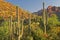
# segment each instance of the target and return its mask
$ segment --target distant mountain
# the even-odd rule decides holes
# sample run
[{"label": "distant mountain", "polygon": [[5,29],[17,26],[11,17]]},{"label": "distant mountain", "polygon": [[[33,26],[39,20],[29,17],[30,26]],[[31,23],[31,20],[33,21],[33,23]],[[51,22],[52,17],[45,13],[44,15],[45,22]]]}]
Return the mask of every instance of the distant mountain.
[{"label": "distant mountain", "polygon": [[31,14],[37,14],[35,15],[41,16],[43,11],[44,10],[39,10],[38,12],[34,12]]},{"label": "distant mountain", "polygon": [[[55,14],[60,17],[60,7],[52,6],[48,6],[48,8],[46,10],[49,15]],[[34,12],[32,13],[40,16],[42,16],[43,10],[39,10],[38,12]]]},{"label": "distant mountain", "polygon": [[59,18],[60,16],[60,7],[52,6],[48,6],[47,11],[49,14],[56,14]]}]

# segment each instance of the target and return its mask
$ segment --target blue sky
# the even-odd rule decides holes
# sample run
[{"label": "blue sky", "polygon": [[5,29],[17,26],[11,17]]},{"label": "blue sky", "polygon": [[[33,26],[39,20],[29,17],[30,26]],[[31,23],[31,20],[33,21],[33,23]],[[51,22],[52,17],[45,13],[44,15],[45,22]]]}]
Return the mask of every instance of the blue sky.
[{"label": "blue sky", "polygon": [[49,5],[56,6],[60,6],[60,0],[6,0],[6,1],[18,6],[22,8],[31,12],[35,12],[42,9],[42,3],[45,2],[45,7],[46,9]]}]

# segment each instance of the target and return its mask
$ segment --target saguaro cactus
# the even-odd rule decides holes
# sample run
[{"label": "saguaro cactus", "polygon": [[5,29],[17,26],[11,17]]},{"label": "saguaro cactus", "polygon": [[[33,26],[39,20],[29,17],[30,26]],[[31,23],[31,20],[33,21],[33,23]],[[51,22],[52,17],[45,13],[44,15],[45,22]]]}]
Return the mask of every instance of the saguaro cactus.
[{"label": "saguaro cactus", "polygon": [[46,12],[46,28],[48,25],[48,16],[49,18],[48,14],[47,9]]},{"label": "saguaro cactus", "polygon": [[28,17],[29,21],[29,24],[28,29],[30,34],[31,34],[30,30],[31,32],[31,14],[29,14],[29,19]]},{"label": "saguaro cactus", "polygon": [[45,35],[46,33],[46,18],[45,9],[44,5],[45,7],[45,3],[43,1],[43,19],[44,29]]},{"label": "saguaro cactus", "polygon": [[12,40],[12,16],[10,16],[10,31],[11,35],[10,33],[10,39]]},{"label": "saguaro cactus", "polygon": [[[24,26],[23,26],[23,23],[24,23],[24,17],[23,17],[23,12],[21,17],[21,27],[22,29],[21,29],[21,34],[19,36],[20,39],[23,36]],[[21,40],[19,39],[19,40]]]},{"label": "saguaro cactus", "polygon": [[17,21],[18,23],[17,22],[18,26],[17,28],[18,28],[17,36],[18,34],[18,40],[20,40],[21,36],[22,38],[23,32],[23,12],[22,14],[22,18],[21,16],[22,20],[21,24],[22,30],[20,35],[20,18],[19,13],[18,6],[16,6],[16,15],[18,19]]},{"label": "saguaro cactus", "polygon": [[[20,35],[19,31],[20,33],[20,29],[18,28],[20,28],[19,23],[20,25],[19,21],[20,23],[19,16],[19,11],[18,13],[19,9],[18,11],[18,6],[16,6],[16,13],[17,25],[17,35],[19,36]],[[19,37],[17,38],[19,39]]]},{"label": "saguaro cactus", "polygon": [[20,24],[19,13],[19,9],[17,5],[16,7],[16,11],[17,23],[18,27],[17,25],[18,30],[17,34],[19,34],[20,30]]}]

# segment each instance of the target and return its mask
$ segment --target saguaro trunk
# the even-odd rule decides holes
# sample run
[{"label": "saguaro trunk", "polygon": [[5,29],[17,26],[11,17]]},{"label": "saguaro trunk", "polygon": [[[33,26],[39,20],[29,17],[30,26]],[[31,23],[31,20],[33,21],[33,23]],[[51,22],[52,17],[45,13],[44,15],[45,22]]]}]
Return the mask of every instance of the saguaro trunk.
[{"label": "saguaro trunk", "polygon": [[[17,26],[18,30],[18,33],[17,31],[18,36],[18,40],[20,40],[23,34],[23,12],[22,14],[22,18],[21,16],[22,22],[21,23],[22,31],[19,30],[21,30],[20,27],[20,21],[19,10],[17,5],[16,8],[16,12],[17,20],[18,28]],[[21,31],[21,35],[20,33]]]},{"label": "saguaro trunk", "polygon": [[43,1],[43,19],[44,29],[45,35],[46,33],[46,19],[45,8],[45,3]]},{"label": "saguaro trunk", "polygon": [[[16,15],[17,19],[16,17],[17,21],[17,29],[18,27],[17,31],[17,35],[21,35],[20,34],[20,25],[19,14],[19,10],[17,5],[16,8]],[[18,40],[20,40],[19,36],[18,36]]]},{"label": "saguaro trunk", "polygon": [[28,29],[31,36],[31,14],[29,14],[29,25]]},{"label": "saguaro trunk", "polygon": [[12,40],[12,16],[10,16],[10,39]]}]

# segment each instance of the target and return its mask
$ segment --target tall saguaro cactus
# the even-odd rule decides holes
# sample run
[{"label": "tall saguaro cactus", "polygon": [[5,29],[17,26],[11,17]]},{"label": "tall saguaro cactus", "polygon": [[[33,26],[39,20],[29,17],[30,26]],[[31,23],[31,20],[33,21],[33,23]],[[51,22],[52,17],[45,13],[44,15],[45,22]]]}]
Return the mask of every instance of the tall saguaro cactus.
[{"label": "tall saguaro cactus", "polygon": [[10,15],[10,39],[12,40],[12,15]]},{"label": "tall saguaro cactus", "polygon": [[[23,12],[22,15],[22,22],[21,23],[22,31],[19,30],[21,30],[20,27],[20,18],[19,13],[18,6],[16,6],[16,12],[17,20],[18,28],[17,26],[18,29],[17,30],[18,40],[20,40],[23,34]],[[20,33],[21,31],[21,35]]]},{"label": "tall saguaro cactus", "polygon": [[[20,25],[19,14],[18,6],[16,6],[16,12],[17,24],[17,35],[20,35],[20,32],[19,34],[20,30]],[[18,39],[20,39],[19,36]]]},{"label": "tall saguaro cactus", "polygon": [[23,25],[24,21],[23,14],[22,12],[21,21],[21,32],[20,30],[21,33],[19,35],[18,40],[21,40],[21,38],[23,35]]},{"label": "tall saguaro cactus", "polygon": [[31,31],[31,14],[29,14],[29,27],[28,28],[31,35],[30,29]]},{"label": "tall saguaro cactus", "polygon": [[23,14],[22,12],[21,21],[21,29],[22,27],[21,31],[21,35],[20,33],[19,38],[21,38],[23,36],[24,26],[23,27],[24,19]]},{"label": "tall saguaro cactus", "polygon": [[19,34],[19,29],[20,25],[19,27],[20,22],[19,17],[19,13],[18,6],[16,6],[16,15],[17,23],[18,27],[17,25],[18,30],[17,34]]},{"label": "tall saguaro cactus", "polygon": [[43,18],[44,30],[44,31],[46,35],[46,18],[45,7],[45,3],[43,1]]}]

